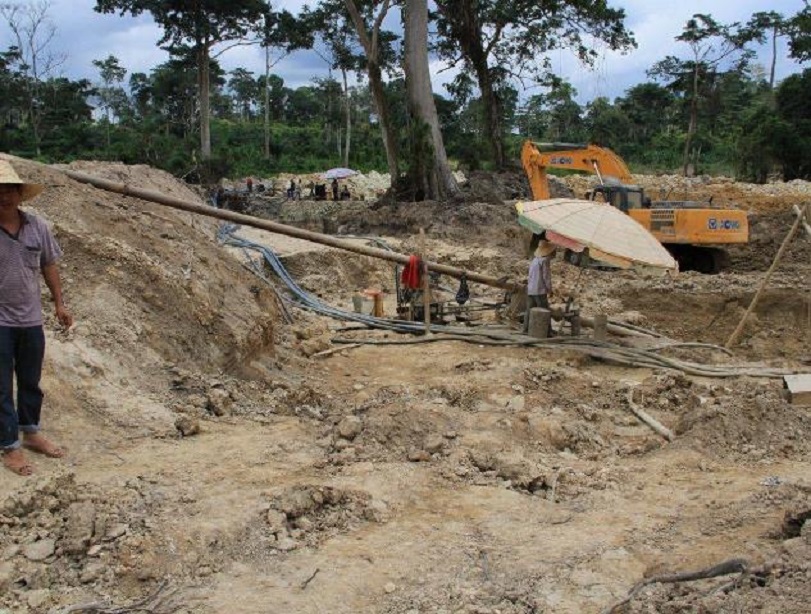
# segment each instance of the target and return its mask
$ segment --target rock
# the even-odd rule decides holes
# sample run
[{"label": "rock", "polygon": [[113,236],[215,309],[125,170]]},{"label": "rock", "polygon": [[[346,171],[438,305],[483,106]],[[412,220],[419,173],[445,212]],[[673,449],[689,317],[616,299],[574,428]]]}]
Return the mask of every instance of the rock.
[{"label": "rock", "polygon": [[507,409],[511,411],[523,411],[525,408],[525,397],[518,395],[511,398],[507,404]]},{"label": "rock", "polygon": [[84,553],[89,545],[94,533],[94,526],[96,518],[96,510],[94,505],[89,502],[75,502],[70,505],[67,510],[66,530],[60,545],[63,551],[67,554],[77,554]]},{"label": "rock", "polygon": [[312,530],[314,526],[314,522],[305,516],[298,518],[295,522],[295,526],[302,531],[306,532]]},{"label": "rock", "polygon": [[444,448],[445,444],[444,438],[438,435],[429,435],[426,439],[424,444],[424,448],[428,453],[433,454],[439,452]]},{"label": "rock", "polygon": [[384,586],[384,590],[387,594],[391,594],[392,593],[396,590],[396,586],[394,583],[390,582]]},{"label": "rock", "polygon": [[4,594],[10,587],[14,580],[15,566],[10,562],[0,563],[0,594]]},{"label": "rock", "polygon": [[788,554],[802,560],[808,560],[809,555],[811,555],[811,549],[803,537],[795,537],[782,542],[782,549]]},{"label": "rock", "polygon": [[51,598],[51,591],[48,589],[40,589],[38,590],[33,590],[28,592],[27,597],[28,606],[35,611],[40,611],[43,607]]},{"label": "rock", "polygon": [[105,564],[98,561],[92,561],[85,566],[80,576],[80,582],[85,584],[93,582],[99,579],[103,574],[107,567]]},{"label": "rock", "polygon": [[287,536],[285,536],[277,542],[275,546],[277,549],[282,551],[287,552],[294,550],[298,547],[295,541]]},{"label": "rock", "polygon": [[175,428],[178,430],[182,437],[189,437],[198,434],[200,431],[200,424],[198,420],[187,416],[180,416],[175,422]]},{"label": "rock", "polygon": [[294,489],[281,496],[276,504],[276,508],[282,511],[288,519],[295,518],[302,516],[317,506],[318,504],[309,489]]},{"label": "rock", "polygon": [[360,383],[357,383],[353,385],[353,389],[356,391],[360,391],[364,389],[365,387],[364,385]]},{"label": "rock", "polygon": [[341,437],[349,441],[354,440],[359,435],[362,430],[363,426],[362,420],[358,417],[353,415],[350,415],[343,418],[339,423],[337,427],[338,432]]},{"label": "rock", "polygon": [[98,556],[101,552],[103,548],[101,545],[97,544],[92,546],[88,549],[87,555],[90,557],[94,557]]},{"label": "rock", "polygon": [[352,446],[352,443],[346,439],[341,438],[336,440],[333,447],[338,451],[344,450]]},{"label": "rock", "polygon": [[426,462],[431,460],[431,455],[427,451],[423,450],[413,450],[408,453],[408,460],[412,462]]},{"label": "rock", "polygon": [[2,558],[4,560],[9,560],[19,554],[21,549],[19,545],[14,544],[9,546],[3,551]]},{"label": "rock", "polygon": [[229,393],[225,390],[218,388],[214,388],[209,391],[207,399],[207,409],[216,416],[223,416],[230,413],[233,402]]},{"label": "rock", "polygon": [[287,526],[287,517],[280,511],[273,509],[269,509],[266,514],[266,521],[271,532],[275,534],[286,534]]},{"label": "rock", "polygon": [[104,536],[104,541],[111,541],[115,540],[124,535],[128,532],[129,527],[126,524],[118,523],[111,526],[107,531]]},{"label": "rock", "polygon": [[55,550],[55,541],[52,539],[44,539],[24,546],[22,551],[24,556],[31,561],[43,561],[54,554]]}]

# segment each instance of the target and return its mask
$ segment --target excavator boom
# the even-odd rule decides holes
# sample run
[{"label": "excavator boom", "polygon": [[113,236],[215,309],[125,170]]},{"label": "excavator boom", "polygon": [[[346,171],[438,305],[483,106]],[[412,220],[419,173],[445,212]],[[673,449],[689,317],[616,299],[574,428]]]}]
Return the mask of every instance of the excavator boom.
[{"label": "excavator boom", "polygon": [[537,143],[527,140],[523,145],[521,157],[523,166],[528,176],[533,196],[537,201],[551,198],[546,168],[553,168],[575,170],[596,174],[602,183],[608,178],[626,184],[631,182],[631,173],[627,166],[619,156],[609,149],[589,144],[559,143]]}]

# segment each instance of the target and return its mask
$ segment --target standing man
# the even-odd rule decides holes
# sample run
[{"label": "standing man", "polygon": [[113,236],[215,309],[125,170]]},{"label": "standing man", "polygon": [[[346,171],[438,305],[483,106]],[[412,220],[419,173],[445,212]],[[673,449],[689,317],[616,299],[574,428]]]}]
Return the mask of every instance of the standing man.
[{"label": "standing man", "polygon": [[[63,302],[57,260],[62,253],[45,222],[32,214],[20,210],[21,203],[36,196],[44,189],[41,185],[24,183],[8,162],[0,159],[0,451],[4,467],[19,475],[26,476],[34,472],[21,447],[54,458],[63,457],[64,451],[41,434],[39,425],[43,394],[39,387],[45,347],[39,277],[41,272],[54,300],[57,319],[66,328],[72,325],[73,319]],[[17,393],[15,410],[14,387],[15,373]]]},{"label": "standing man", "polygon": [[535,307],[549,309],[549,298],[552,294],[551,261],[556,249],[554,245],[548,241],[541,239],[529,266],[527,290],[527,304],[524,318],[523,333],[527,334],[529,330],[529,320],[530,310]]}]

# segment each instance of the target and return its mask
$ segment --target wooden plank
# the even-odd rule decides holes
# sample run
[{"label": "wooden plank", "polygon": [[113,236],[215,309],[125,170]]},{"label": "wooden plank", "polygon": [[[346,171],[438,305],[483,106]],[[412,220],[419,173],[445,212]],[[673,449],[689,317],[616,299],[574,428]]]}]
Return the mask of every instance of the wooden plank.
[{"label": "wooden plank", "polygon": [[811,374],[794,374],[784,376],[784,387],[788,390],[789,402],[795,405],[811,405]]}]

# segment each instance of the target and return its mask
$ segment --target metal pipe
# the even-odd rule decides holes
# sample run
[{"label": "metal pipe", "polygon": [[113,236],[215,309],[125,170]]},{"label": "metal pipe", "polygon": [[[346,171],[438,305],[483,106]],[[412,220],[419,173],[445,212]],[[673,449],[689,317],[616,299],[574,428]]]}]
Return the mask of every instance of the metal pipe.
[{"label": "metal pipe", "polygon": [[[75,180],[108,191],[127,196],[131,196],[173,208],[223,220],[317,243],[356,253],[405,265],[409,263],[409,256],[377,248],[357,245],[342,239],[247,215],[219,209],[171,197],[158,192],[134,187],[70,170],[63,170],[65,174]],[[505,278],[497,278],[433,262],[426,262],[427,267],[434,271],[456,278],[466,276],[468,280],[490,286],[513,291],[523,291],[524,285],[509,281]]]}]

